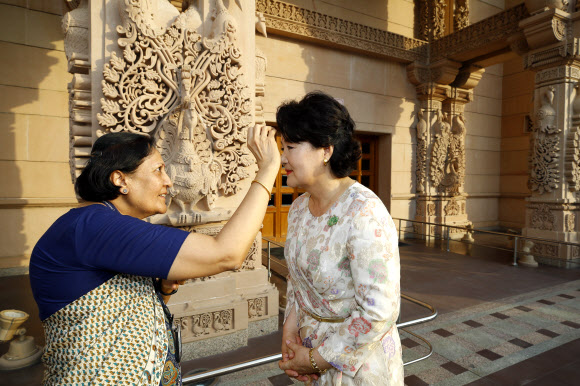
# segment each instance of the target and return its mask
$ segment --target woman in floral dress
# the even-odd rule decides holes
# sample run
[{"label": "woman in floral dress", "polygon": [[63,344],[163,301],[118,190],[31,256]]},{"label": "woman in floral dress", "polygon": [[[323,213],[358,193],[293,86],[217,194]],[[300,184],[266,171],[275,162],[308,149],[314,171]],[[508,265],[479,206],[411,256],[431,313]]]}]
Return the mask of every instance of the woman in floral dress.
[{"label": "woman in floral dress", "polygon": [[348,177],[360,158],[360,144],[353,137],[354,123],[345,107],[335,99],[321,92],[315,92],[306,95],[301,101],[288,102],[279,107],[277,114],[278,127],[282,137],[283,152],[281,162],[286,171],[288,186],[304,188],[307,192],[293,202],[289,213],[285,256],[289,269],[287,301],[282,343],[283,360],[278,364],[287,374],[300,380],[323,385],[403,385],[403,369],[400,340],[396,326],[400,302],[400,269],[397,234],[393,221],[381,200],[371,191]]}]

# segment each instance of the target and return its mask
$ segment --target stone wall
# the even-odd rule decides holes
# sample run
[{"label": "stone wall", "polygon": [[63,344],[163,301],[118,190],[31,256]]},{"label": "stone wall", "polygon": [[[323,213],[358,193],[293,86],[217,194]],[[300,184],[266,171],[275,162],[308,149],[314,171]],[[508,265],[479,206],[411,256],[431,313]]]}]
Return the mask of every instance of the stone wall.
[{"label": "stone wall", "polygon": [[63,6],[61,1],[16,1],[0,1],[0,49],[2,56],[0,63],[0,175],[2,179],[0,186],[0,274],[26,272],[31,251],[40,236],[52,222],[76,203],[68,165],[68,100],[67,85],[70,79],[64,52],[61,24]]}]

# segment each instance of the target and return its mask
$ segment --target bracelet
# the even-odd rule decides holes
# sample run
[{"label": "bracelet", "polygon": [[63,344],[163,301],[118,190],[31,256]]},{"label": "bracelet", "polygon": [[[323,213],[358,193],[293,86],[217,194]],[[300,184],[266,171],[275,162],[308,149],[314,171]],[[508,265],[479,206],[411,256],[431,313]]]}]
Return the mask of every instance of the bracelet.
[{"label": "bracelet", "polygon": [[157,292],[164,296],[170,296],[178,292],[178,288],[174,289],[172,292],[168,293],[163,292],[163,291],[161,287],[161,279],[157,279],[155,282],[155,286],[154,286]]},{"label": "bracelet", "polygon": [[316,363],[313,357],[313,354],[314,348],[311,348],[309,351],[309,358],[311,366],[317,373],[324,374],[327,370],[328,369],[321,370]]},{"label": "bracelet", "polygon": [[269,196],[271,196],[271,192],[270,191],[264,184],[259,181],[255,179],[255,180],[252,181],[252,183],[256,183],[260,185],[267,191]]}]

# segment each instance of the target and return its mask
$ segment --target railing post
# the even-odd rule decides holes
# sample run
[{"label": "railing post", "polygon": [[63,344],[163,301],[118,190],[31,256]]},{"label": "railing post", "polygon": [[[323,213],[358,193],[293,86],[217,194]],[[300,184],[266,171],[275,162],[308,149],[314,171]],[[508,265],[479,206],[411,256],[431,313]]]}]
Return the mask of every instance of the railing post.
[{"label": "railing post", "polygon": [[271,244],[269,240],[267,242],[268,264],[268,268],[267,266],[268,272],[268,279],[272,278],[271,277]]},{"label": "railing post", "polygon": [[451,227],[447,226],[447,232],[446,230],[447,236],[447,252],[451,251],[450,250],[450,228]]},{"label": "railing post", "polygon": [[517,266],[517,260],[518,242],[518,237],[516,236],[514,236],[514,259],[512,264],[513,266]]},{"label": "railing post", "polygon": [[399,240],[403,240],[401,238],[401,219],[399,219]]}]

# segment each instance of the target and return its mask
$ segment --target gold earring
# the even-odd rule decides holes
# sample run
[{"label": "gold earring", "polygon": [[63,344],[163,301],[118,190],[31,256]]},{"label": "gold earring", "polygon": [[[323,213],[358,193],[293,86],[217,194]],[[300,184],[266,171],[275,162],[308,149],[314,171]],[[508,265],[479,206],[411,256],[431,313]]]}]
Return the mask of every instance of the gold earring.
[{"label": "gold earring", "polygon": [[328,160],[326,159],[323,160],[324,166],[327,166],[328,162]]}]

